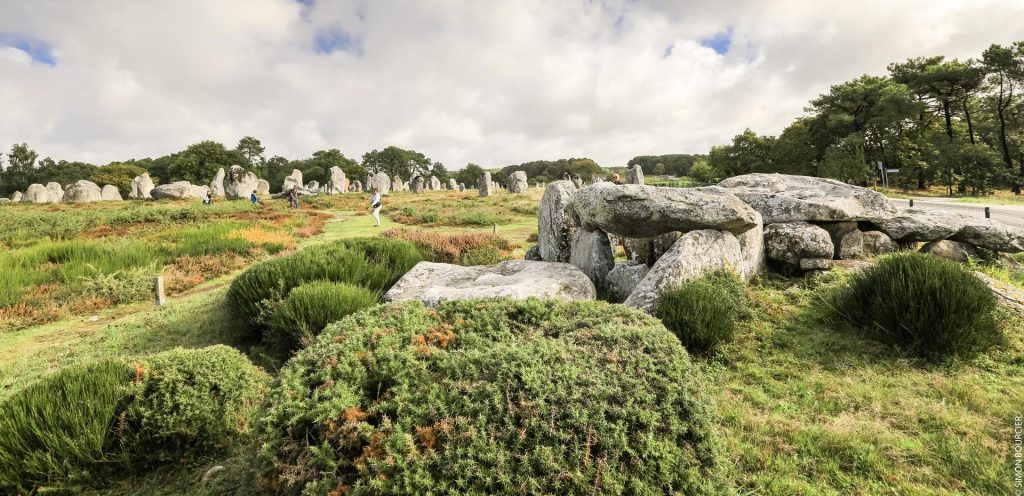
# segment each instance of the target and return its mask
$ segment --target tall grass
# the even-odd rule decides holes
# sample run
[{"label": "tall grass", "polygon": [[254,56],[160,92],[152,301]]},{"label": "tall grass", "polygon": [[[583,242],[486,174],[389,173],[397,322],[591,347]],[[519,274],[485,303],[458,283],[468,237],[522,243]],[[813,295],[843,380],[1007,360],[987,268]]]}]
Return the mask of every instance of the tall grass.
[{"label": "tall grass", "polygon": [[308,346],[317,335],[329,324],[355,312],[380,303],[380,294],[352,284],[324,282],[313,282],[294,288],[277,308],[269,319],[268,339],[275,349],[286,355],[301,347]]},{"label": "tall grass", "polygon": [[655,314],[669,330],[673,332],[690,352],[705,353],[713,350],[722,344],[732,341],[743,304],[744,292],[744,284],[734,272],[722,270],[710,273],[687,283],[678,288],[664,291],[659,295]]}]

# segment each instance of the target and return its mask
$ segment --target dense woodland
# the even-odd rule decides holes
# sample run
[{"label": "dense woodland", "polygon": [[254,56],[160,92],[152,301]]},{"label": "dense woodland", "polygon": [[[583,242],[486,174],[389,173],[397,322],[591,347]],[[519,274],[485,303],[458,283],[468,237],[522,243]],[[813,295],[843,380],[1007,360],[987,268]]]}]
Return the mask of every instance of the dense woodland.
[{"label": "dense woodland", "polygon": [[[958,60],[941,56],[921,57],[890,64],[886,75],[866,75],[831,87],[829,91],[811,101],[805,112],[777,136],[760,135],[749,129],[735,136],[730,144],[713,147],[708,155],[675,154],[633,157],[626,166],[640,165],[647,175],[689,176],[701,184],[749,172],[780,172],[833,178],[856,184],[868,185],[877,174],[879,164],[888,169],[900,169],[890,180],[905,189],[942,185],[951,193],[987,194],[997,189],[1021,190],[1024,181],[1024,40],[1008,46],[992,45],[976,59]],[[589,158],[540,160],[490,169],[471,163],[454,173],[420,152],[392,146],[364,153],[360,162],[335,149],[317,151],[307,158],[293,160],[278,156],[267,157],[260,139],[246,136],[233,149],[213,141],[202,141],[181,151],[156,158],[133,159],[101,165],[43,158],[26,143],[13,145],[6,157],[0,156],[0,196],[24,190],[32,183],[70,183],[82,178],[128,190],[133,177],[147,170],[157,183],[184,180],[205,185],[220,168],[241,164],[269,181],[274,192],[293,169],[301,170],[305,180],[325,182],[330,168],[338,165],[350,178],[363,178],[367,172],[384,172],[407,179],[415,175],[433,175],[444,181],[450,177],[471,186],[484,170],[493,170],[493,179],[503,183],[513,170],[524,170],[532,183],[558,180],[567,172],[588,181],[611,172]]]}]

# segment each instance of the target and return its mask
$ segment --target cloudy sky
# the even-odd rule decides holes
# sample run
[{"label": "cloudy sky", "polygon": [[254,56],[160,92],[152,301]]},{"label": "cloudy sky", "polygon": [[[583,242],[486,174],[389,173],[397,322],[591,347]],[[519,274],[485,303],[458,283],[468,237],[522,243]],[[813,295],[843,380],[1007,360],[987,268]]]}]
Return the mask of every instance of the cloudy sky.
[{"label": "cloudy sky", "polygon": [[26,141],[43,156],[98,163],[170,153],[205,138],[233,145],[245,134],[261,138],[269,154],[301,159],[318,149],[335,148],[356,159],[366,151],[391,145],[415,149],[455,169],[471,161],[489,166],[565,157],[591,157],[606,166],[618,166],[639,154],[702,153],[748,127],[763,133],[777,133],[828,86],[866,73],[883,74],[887,63],[921,55],[978,56],[987,45],[1024,39],[1024,0],[701,0],[679,1],[494,0],[350,1],[310,0],[0,0],[0,148]]}]

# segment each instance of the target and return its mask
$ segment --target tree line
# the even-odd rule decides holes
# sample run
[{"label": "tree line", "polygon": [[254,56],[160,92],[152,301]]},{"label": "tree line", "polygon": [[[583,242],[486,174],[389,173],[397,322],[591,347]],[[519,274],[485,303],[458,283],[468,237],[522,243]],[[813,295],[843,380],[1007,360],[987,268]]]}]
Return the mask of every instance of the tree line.
[{"label": "tree line", "polygon": [[950,194],[954,191],[986,194],[1003,187],[1019,193],[1024,183],[1024,101],[1020,92],[1024,89],[1024,41],[1005,46],[993,44],[976,59],[959,60],[938,56],[913,58],[888,65],[888,75],[866,75],[831,87],[829,91],[811,101],[805,113],[776,136],[760,135],[748,129],[734,137],[730,144],[713,147],[706,160],[699,160],[691,166],[690,176],[705,182],[752,172],[777,172],[834,178],[856,184],[866,184],[879,175],[879,167],[899,170],[889,181],[904,188],[942,185]]}]

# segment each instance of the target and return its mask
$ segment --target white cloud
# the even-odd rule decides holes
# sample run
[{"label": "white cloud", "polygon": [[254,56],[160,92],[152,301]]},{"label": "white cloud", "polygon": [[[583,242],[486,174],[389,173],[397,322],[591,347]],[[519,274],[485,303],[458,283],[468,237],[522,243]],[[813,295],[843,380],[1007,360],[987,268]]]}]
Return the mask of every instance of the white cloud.
[{"label": "white cloud", "polygon": [[[318,2],[310,9],[293,0],[152,1],[113,0],[90,2],[0,0],[0,32],[24,35],[50,44],[56,65],[39,64],[16,48],[0,47],[0,147],[25,140],[46,157],[97,162],[165,154],[207,137],[232,146],[244,134],[259,137],[271,153],[299,159],[318,149],[336,147],[351,157],[392,144],[419,150],[455,169],[470,161],[492,166],[545,158],[588,156],[605,165],[619,165],[638,154],[703,152],[746,128],[776,134],[827,86],[867,73],[883,74],[888,63],[922,55],[977,56],[987,45],[1024,39],[1024,24],[1006,20],[1024,18],[1024,3],[1013,0],[864,0],[856,2],[830,0],[651,2],[510,0],[490,3],[470,0]],[[732,48],[723,57],[700,45],[700,40],[732,27]],[[350,41],[349,49],[317,54],[316,34],[328,32]]]}]

